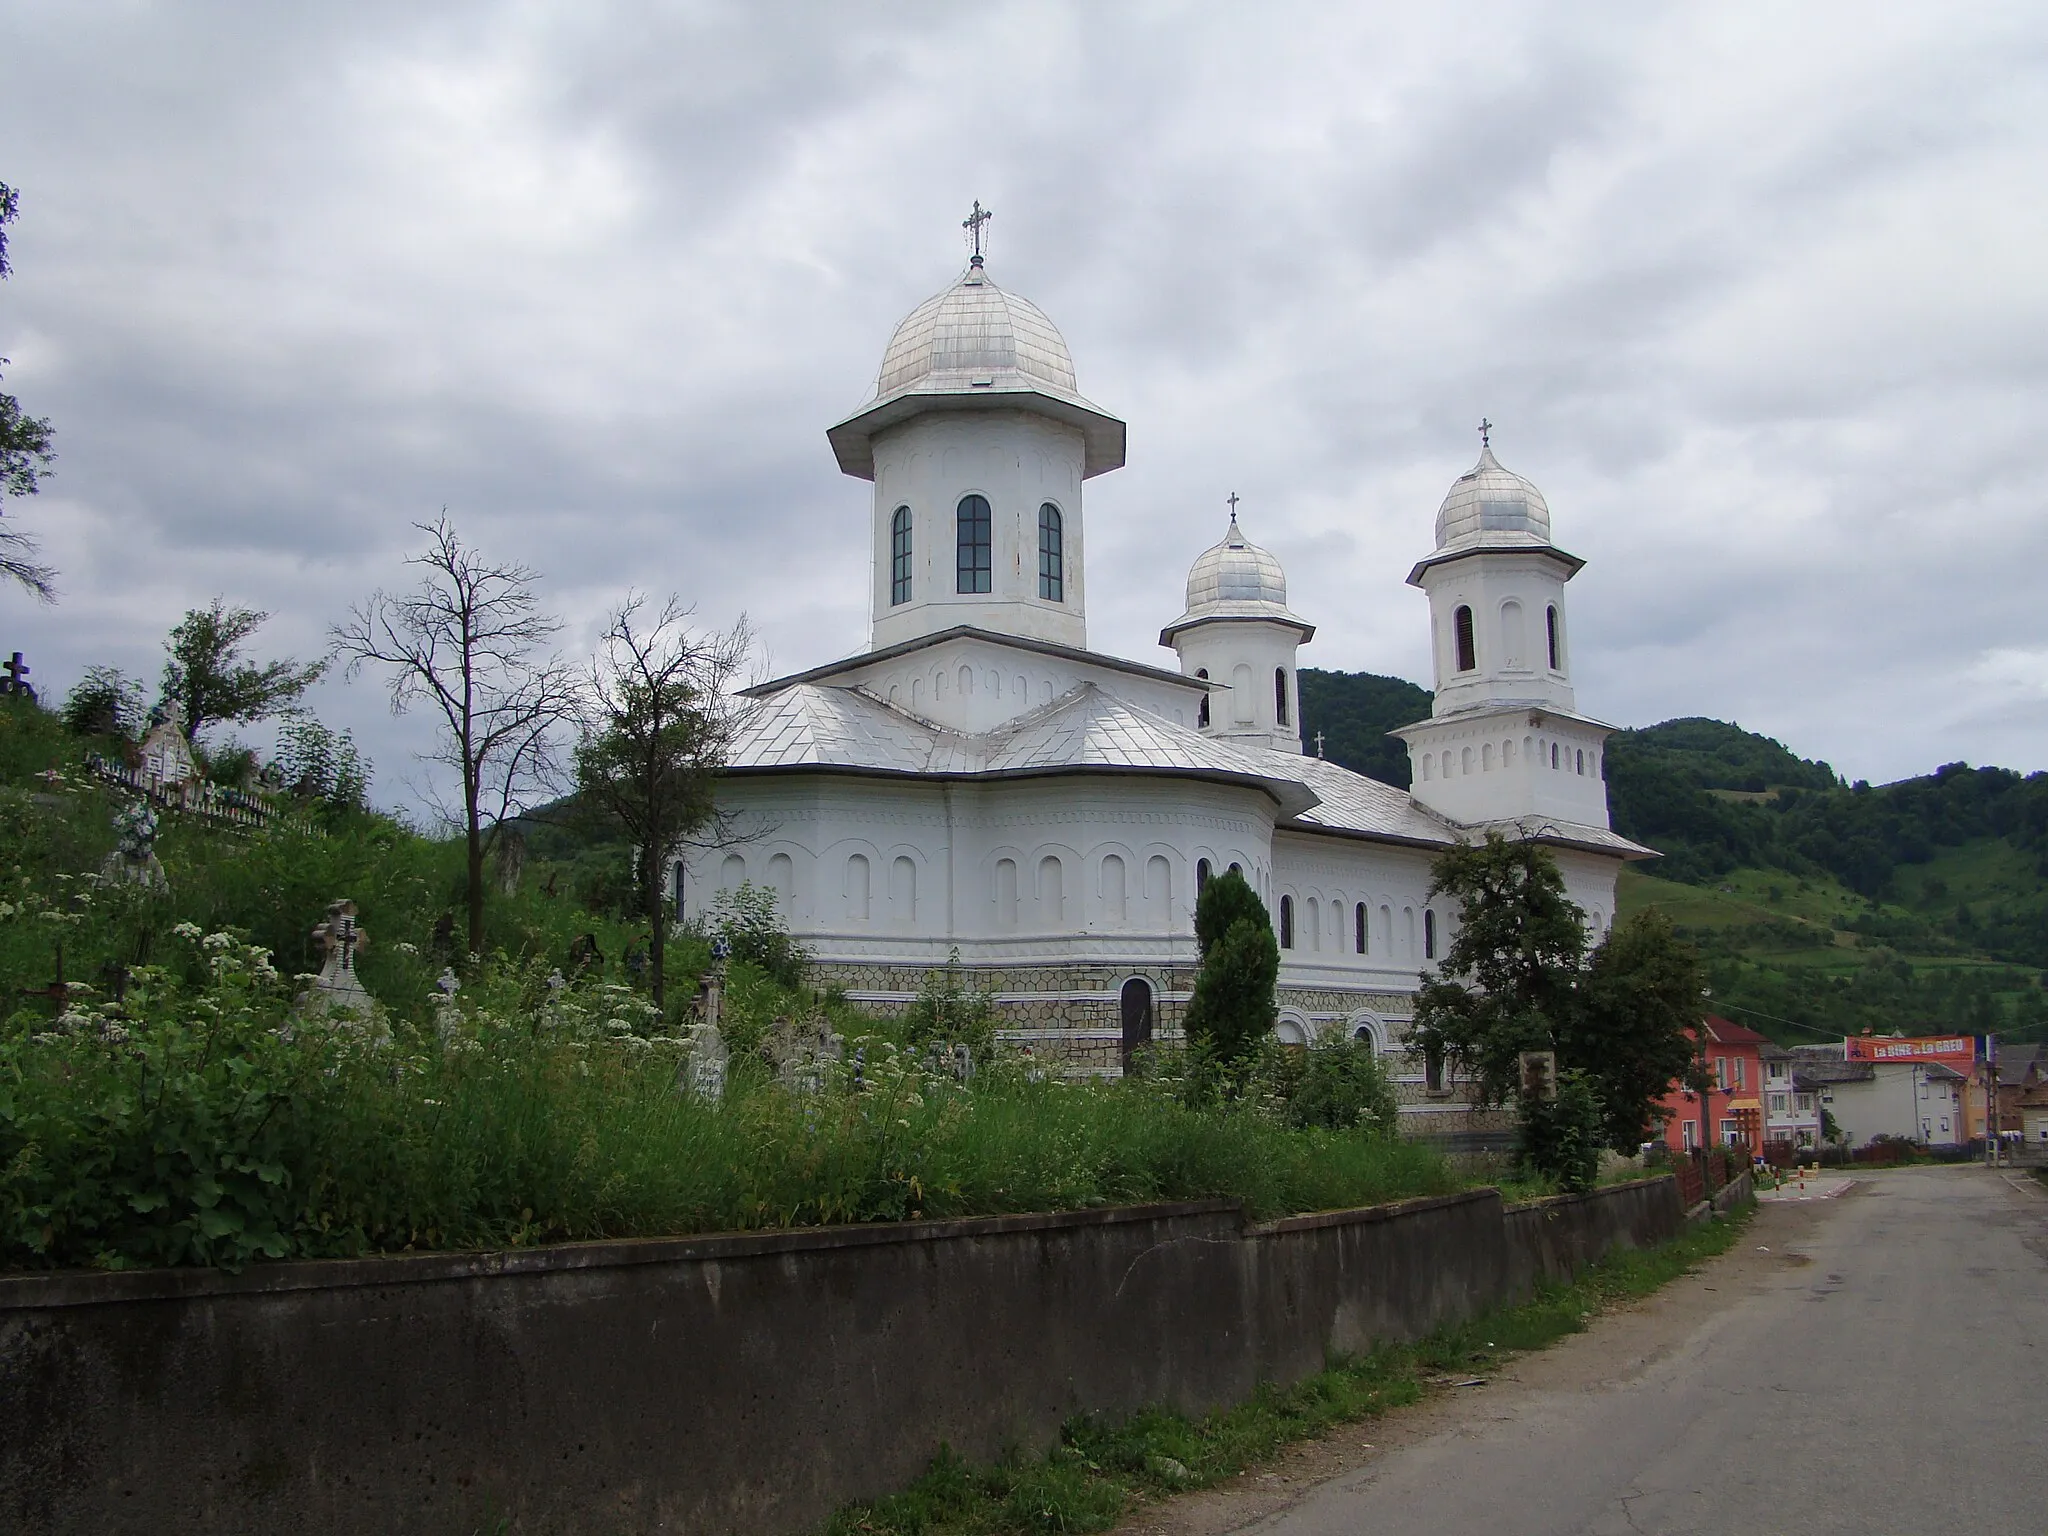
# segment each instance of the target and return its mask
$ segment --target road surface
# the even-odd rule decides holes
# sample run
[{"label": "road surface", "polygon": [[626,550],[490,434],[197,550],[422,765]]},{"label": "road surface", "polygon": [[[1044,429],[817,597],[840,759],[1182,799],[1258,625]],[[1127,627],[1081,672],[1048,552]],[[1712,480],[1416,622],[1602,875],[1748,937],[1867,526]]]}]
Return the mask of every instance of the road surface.
[{"label": "road surface", "polygon": [[1833,1199],[1772,1204],[1761,1209],[1737,1251],[1549,1351],[1525,1357],[1491,1385],[1440,1394],[1428,1407],[1353,1427],[1231,1487],[1154,1508],[1124,1529],[1173,1536],[1255,1531],[1263,1536],[1385,1536],[1477,1532],[1495,1536],[1634,1536],[1684,1532],[2008,1536],[2048,1532],[2048,1191],[2033,1179],[1965,1166],[1882,1171]]}]

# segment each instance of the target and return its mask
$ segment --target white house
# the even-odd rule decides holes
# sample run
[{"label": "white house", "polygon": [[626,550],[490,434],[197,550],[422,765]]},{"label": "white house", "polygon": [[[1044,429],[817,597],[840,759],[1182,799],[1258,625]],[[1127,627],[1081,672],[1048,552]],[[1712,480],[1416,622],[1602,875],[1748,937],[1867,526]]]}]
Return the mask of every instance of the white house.
[{"label": "white house", "polygon": [[[872,646],[865,653],[762,685],[718,796],[738,835],[674,872],[686,913],[744,881],[771,888],[823,976],[866,1004],[901,1007],[952,953],[1000,1007],[1006,1039],[1076,1071],[1117,1072],[1134,1045],[1176,1035],[1196,964],[1191,908],[1209,875],[1240,868],[1270,906],[1282,946],[1281,1035],[1297,1042],[1336,1027],[1399,1051],[1421,974],[1446,945],[1448,916],[1428,901],[1431,859],[1450,843],[1498,828],[1548,845],[1596,936],[1611,923],[1618,865],[1648,852],[1610,831],[1601,758],[1607,727],[1576,712],[1564,586],[1583,563],[1554,547],[1544,497],[1485,451],[1437,512],[1435,548],[1409,576],[1427,594],[1437,663],[1434,713],[1402,731],[1415,767],[1411,793],[1303,754],[1295,667],[1316,628],[1289,608],[1282,565],[1230,523],[1193,562],[1183,612],[1161,631],[1176,666],[1116,658],[1087,648],[1085,485],[1125,464],[1125,424],[1083,396],[1062,336],[1038,308],[997,285],[977,255],[960,278],[904,319],[886,348],[872,399],[827,433],[843,473],[870,482]],[[1408,1071],[1407,1108],[1417,1129],[1469,1130],[1464,1102]]]}]

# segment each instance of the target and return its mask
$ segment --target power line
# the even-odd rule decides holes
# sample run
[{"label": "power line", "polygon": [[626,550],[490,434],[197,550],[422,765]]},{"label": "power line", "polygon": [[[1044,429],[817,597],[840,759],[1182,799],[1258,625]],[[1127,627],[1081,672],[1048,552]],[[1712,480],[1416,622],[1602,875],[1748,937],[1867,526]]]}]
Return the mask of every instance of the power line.
[{"label": "power line", "polygon": [[1814,1034],[1838,1039],[1843,1038],[1842,1032],[1783,1018],[1714,999],[1713,1004],[1719,1008],[1746,1014]]}]

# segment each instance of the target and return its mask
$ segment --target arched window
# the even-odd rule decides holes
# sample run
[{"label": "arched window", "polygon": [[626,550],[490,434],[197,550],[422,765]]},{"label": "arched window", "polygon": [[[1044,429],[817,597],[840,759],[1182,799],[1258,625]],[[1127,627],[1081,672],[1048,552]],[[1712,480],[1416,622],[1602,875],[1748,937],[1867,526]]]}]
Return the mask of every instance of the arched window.
[{"label": "arched window", "polygon": [[1473,753],[1470,746],[1460,749],[1460,775],[1469,776],[1473,771]]},{"label": "arched window", "polygon": [[[1205,729],[1210,726],[1210,697],[1206,690],[1200,698],[1198,705],[1198,727]],[[1206,681],[1209,677],[1208,669],[1197,669],[1196,677]]]},{"label": "arched window", "polygon": [[1252,687],[1254,677],[1251,667],[1245,664],[1238,664],[1233,668],[1231,688],[1233,722],[1237,724],[1251,724],[1254,720],[1255,699]]},{"label": "arched window", "polygon": [[1154,927],[1164,929],[1170,921],[1171,899],[1170,895],[1171,863],[1164,855],[1153,855],[1148,859],[1145,870],[1144,899],[1148,915]]},{"label": "arched window", "polygon": [[1578,750],[1575,755],[1576,757],[1576,772],[1579,776],[1583,776],[1585,772],[1585,755],[1583,750]]},{"label": "arched window", "polygon": [[1502,604],[1500,611],[1503,649],[1503,664],[1507,669],[1518,670],[1526,667],[1526,640],[1522,605],[1513,599]]},{"label": "arched window", "polygon": [[1559,769],[1559,745],[1553,742],[1550,747],[1550,765],[1553,770]]},{"label": "arched window", "polygon": [[1279,944],[1282,949],[1291,949],[1294,945],[1294,908],[1292,896],[1283,894],[1280,899],[1279,908]]},{"label": "arched window", "polygon": [[898,855],[892,862],[890,881],[891,916],[894,920],[906,924],[914,924],[916,916],[916,865],[910,857]]},{"label": "arched window", "polygon": [[1321,910],[1318,899],[1311,897],[1306,899],[1303,913],[1305,930],[1307,941],[1306,947],[1312,951],[1320,949]]},{"label": "arched window", "polygon": [[1039,596],[1043,599],[1064,602],[1063,525],[1060,510],[1051,503],[1044,503],[1039,510]]},{"label": "arched window", "polygon": [[958,503],[956,518],[957,578],[956,592],[964,594],[986,594],[992,591],[992,516],[989,501],[977,494],[969,494]]},{"label": "arched window", "polygon": [[1460,605],[1454,612],[1454,630],[1457,672],[1468,672],[1476,669],[1476,645],[1472,610],[1467,606]]},{"label": "arched window", "polygon": [[1284,668],[1276,668],[1274,675],[1276,715],[1276,723],[1281,726],[1289,725],[1289,712],[1288,689],[1286,673]]},{"label": "arched window", "polygon": [[793,861],[787,853],[776,853],[768,860],[766,876],[768,886],[775,894],[782,916],[786,918],[791,913],[794,888]]},{"label": "arched window", "polygon": [[1361,902],[1356,904],[1354,915],[1355,934],[1355,952],[1360,955],[1368,955],[1368,909],[1365,903]]},{"label": "arched window", "polygon": [[891,528],[891,605],[902,604],[910,599],[912,586],[912,514],[906,505],[894,511]]},{"label": "arched window", "polygon": [[845,891],[846,915],[853,920],[867,920],[870,910],[870,865],[865,855],[856,853],[848,858],[845,876]]},{"label": "arched window", "polygon": [[1562,671],[1559,620],[1558,609],[1552,604],[1546,610],[1546,620],[1549,668],[1554,672]]},{"label": "arched window", "polygon": [[1208,859],[1204,858],[1197,861],[1196,872],[1196,892],[1198,901],[1211,876],[1211,865]]},{"label": "arched window", "polygon": [[1445,780],[1453,776],[1453,756],[1450,750],[1446,749],[1441,756],[1441,775]]},{"label": "arched window", "polygon": [[1489,742],[1482,745],[1482,751],[1481,766],[1482,772],[1491,772],[1494,767],[1494,746]]},{"label": "arched window", "polygon": [[684,913],[686,884],[685,864],[683,860],[677,859],[672,868],[672,899],[675,918],[680,921]]},{"label": "arched window", "polygon": [[1018,915],[1018,869],[1015,861],[1005,858],[999,860],[995,866],[993,896],[998,924],[1005,927],[1015,927]]},{"label": "arched window", "polygon": [[1425,959],[1434,959],[1436,955],[1436,920],[1434,910],[1425,908],[1423,915],[1423,943]]},{"label": "arched window", "polygon": [[1515,760],[1515,746],[1513,740],[1510,738],[1503,741],[1501,745],[1501,763],[1504,769],[1512,766]]},{"label": "arched window", "polygon": [[719,883],[721,890],[734,890],[746,882],[746,866],[744,857],[736,853],[730,853],[722,860]]},{"label": "arched window", "polygon": [[963,664],[958,670],[957,682],[960,695],[964,697],[972,694],[974,687],[974,676],[971,666]]},{"label": "arched window", "polygon": [[1420,757],[1421,777],[1424,782],[1431,781],[1434,777],[1434,755],[1426,753]]}]

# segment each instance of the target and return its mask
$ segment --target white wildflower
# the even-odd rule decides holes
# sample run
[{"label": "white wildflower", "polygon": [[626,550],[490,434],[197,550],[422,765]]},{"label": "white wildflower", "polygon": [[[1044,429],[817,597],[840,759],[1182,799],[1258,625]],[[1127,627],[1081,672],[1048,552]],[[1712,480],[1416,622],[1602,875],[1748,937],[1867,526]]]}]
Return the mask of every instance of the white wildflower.
[{"label": "white wildflower", "polygon": [[188,921],[184,921],[175,925],[171,931],[173,936],[190,941],[195,941],[201,938],[202,930],[198,924]]}]

